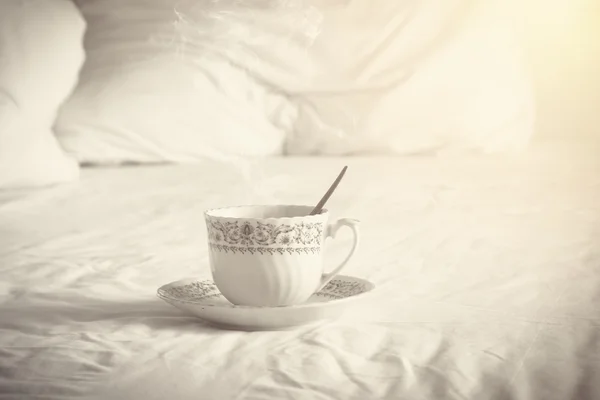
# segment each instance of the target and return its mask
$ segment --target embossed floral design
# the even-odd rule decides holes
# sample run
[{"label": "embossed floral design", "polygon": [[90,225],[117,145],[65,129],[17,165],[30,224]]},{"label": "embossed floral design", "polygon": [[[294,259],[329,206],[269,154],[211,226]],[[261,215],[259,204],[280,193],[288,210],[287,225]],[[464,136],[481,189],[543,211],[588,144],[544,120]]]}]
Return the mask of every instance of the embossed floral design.
[{"label": "embossed floral design", "polygon": [[317,294],[334,299],[339,299],[348,297],[356,295],[362,293],[366,291],[365,284],[361,282],[333,279]]},{"label": "embossed floral design", "polygon": [[213,249],[222,252],[236,254],[236,253],[245,254],[247,253],[252,254],[258,253],[263,255],[268,254],[272,255],[277,254],[315,254],[320,253],[321,249],[320,247],[301,247],[297,248],[291,247],[245,247],[224,245],[211,243],[209,246]]},{"label": "embossed floral design", "polygon": [[210,281],[196,281],[189,284],[180,286],[171,287],[163,290],[163,292],[158,294],[180,300],[193,302],[195,301],[221,297],[222,296],[215,283]]},{"label": "embossed floral design", "polygon": [[293,242],[292,241],[291,235],[288,234],[284,234],[279,236],[278,243],[284,245],[289,245]]},{"label": "embossed floral design", "polygon": [[278,253],[318,253],[323,239],[323,223],[309,223],[303,222],[295,224],[274,224],[258,222],[252,223],[245,221],[232,221],[224,222],[212,220],[208,220],[207,225],[209,241],[212,248],[227,252],[256,252],[273,254]]},{"label": "embossed floral design", "polygon": [[255,242],[259,245],[264,245],[262,246],[270,245],[272,240],[272,229],[270,229],[262,224],[259,223],[258,227],[255,229],[254,234],[254,238]]}]

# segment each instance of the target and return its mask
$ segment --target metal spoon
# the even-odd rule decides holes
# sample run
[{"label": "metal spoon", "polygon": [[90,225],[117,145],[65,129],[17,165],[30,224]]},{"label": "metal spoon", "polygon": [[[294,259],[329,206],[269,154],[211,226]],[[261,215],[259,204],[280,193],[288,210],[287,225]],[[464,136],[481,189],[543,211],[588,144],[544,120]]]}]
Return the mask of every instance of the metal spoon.
[{"label": "metal spoon", "polygon": [[337,187],[344,175],[347,169],[347,166],[344,166],[340,173],[324,195],[309,215],[315,215],[321,212],[325,204],[333,193]]}]

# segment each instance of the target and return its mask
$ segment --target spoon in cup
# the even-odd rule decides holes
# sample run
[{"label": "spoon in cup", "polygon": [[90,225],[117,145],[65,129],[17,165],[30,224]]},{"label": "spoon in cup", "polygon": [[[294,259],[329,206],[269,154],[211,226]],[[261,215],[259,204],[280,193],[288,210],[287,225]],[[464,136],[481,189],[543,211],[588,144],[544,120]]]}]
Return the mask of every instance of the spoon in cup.
[{"label": "spoon in cup", "polygon": [[315,215],[320,213],[328,200],[335,190],[342,179],[347,169],[347,166],[344,167],[339,174],[335,180],[321,199],[313,209],[309,215]]}]

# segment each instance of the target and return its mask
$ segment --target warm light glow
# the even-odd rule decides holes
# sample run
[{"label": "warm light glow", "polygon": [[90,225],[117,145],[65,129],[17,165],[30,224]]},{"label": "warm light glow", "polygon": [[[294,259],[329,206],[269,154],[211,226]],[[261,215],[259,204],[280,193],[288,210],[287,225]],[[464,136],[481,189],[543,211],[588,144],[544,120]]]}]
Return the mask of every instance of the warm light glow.
[{"label": "warm light glow", "polygon": [[599,136],[597,109],[599,102],[600,82],[600,3],[596,0],[525,0],[515,6],[515,10],[523,11],[523,16],[520,33],[531,75],[535,83],[538,108],[538,130],[550,134],[563,135],[565,131],[576,137]]}]

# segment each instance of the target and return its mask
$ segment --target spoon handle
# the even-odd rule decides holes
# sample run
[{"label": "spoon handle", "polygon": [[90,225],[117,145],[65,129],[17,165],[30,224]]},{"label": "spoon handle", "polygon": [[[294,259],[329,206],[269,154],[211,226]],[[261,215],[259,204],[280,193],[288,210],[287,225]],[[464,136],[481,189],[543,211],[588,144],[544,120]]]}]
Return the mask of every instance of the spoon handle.
[{"label": "spoon handle", "polygon": [[344,175],[347,169],[345,165],[336,179],[332,184],[328,190],[321,199],[309,215],[315,215],[321,212],[321,211],[328,200],[337,187]]}]

